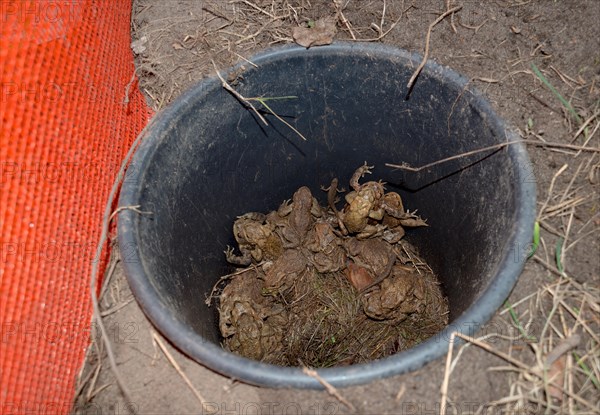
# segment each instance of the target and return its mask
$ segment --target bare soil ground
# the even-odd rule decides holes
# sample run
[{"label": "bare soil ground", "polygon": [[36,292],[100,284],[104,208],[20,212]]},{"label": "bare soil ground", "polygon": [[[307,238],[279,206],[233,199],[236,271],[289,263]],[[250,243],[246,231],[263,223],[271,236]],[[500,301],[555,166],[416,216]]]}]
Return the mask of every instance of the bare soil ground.
[{"label": "bare soil ground", "polygon": [[[132,28],[140,86],[152,107],[160,110],[196,81],[214,73],[211,59],[222,69],[270,45],[292,42],[292,28],[326,17],[334,17],[338,31],[335,39],[373,39],[423,54],[428,27],[439,15],[456,6],[463,6],[436,25],[431,34],[430,58],[463,73],[484,92],[497,112],[528,139],[581,147],[577,149],[528,146],[538,190],[538,220],[541,227],[539,248],[525,269],[507,304],[479,334],[478,344],[483,341],[487,350],[472,342],[453,350],[451,372],[446,371],[444,358],[431,363],[420,371],[338,391],[353,405],[354,411],[324,391],[278,390],[251,386],[223,377],[188,359],[156,334],[132,298],[118,261],[117,251],[113,249],[114,264],[102,303],[117,362],[131,393],[131,407],[142,414],[193,413],[311,413],[423,414],[440,412],[442,402],[448,402],[447,413],[533,413],[600,413],[600,294],[600,207],[598,193],[600,178],[600,116],[600,2],[593,0],[420,1],[372,0],[286,0],[176,1],[134,0]],[[108,364],[100,341],[92,342],[80,379],[74,413],[127,413],[128,408]],[[547,365],[545,382],[539,368]],[[447,396],[441,396],[444,384],[447,379]],[[548,377],[561,387],[549,385]],[[570,104],[561,103],[558,93]],[[162,345],[176,364],[167,358]],[[536,75],[532,63],[542,72]],[[186,376],[197,392],[190,389]]]}]

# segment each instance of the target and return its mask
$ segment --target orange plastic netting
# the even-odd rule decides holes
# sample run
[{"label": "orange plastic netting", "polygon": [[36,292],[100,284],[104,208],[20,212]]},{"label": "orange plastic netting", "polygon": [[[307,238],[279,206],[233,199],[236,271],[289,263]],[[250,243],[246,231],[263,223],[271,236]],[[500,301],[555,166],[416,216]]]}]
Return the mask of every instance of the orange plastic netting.
[{"label": "orange plastic netting", "polygon": [[134,70],[130,42],[131,2],[74,0],[38,1],[1,1],[0,76],[1,85],[0,218],[2,231],[0,245],[1,413],[65,413],[69,411],[74,393],[74,386],[89,340],[91,305],[89,298],[89,277],[95,249],[100,234],[102,213],[113,179],[130,144],[149,119],[149,111],[132,77]]}]

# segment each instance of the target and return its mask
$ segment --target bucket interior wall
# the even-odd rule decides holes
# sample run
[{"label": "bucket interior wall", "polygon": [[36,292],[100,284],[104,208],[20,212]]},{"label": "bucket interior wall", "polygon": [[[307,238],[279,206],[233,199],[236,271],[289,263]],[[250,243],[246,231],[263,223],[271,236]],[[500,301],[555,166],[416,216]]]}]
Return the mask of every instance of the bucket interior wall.
[{"label": "bucket interior wall", "polygon": [[415,210],[429,222],[429,227],[409,230],[406,237],[415,244],[440,278],[444,292],[448,297],[452,321],[470,306],[487,285],[508,247],[504,246],[513,226],[517,201],[514,188],[516,170],[505,149],[456,160],[414,174],[385,167],[384,163],[407,163],[416,166],[504,141],[504,129],[491,120],[486,106],[464,86],[466,80],[456,77],[442,84],[440,72],[423,72],[407,101],[406,83],[413,69],[407,56],[355,57],[342,52],[329,54],[299,50],[286,56],[271,56],[267,62],[258,61],[259,69],[249,68],[235,86],[243,96],[297,97],[293,99],[267,101],[271,108],[306,136],[306,142],[272,115],[264,114],[270,125],[266,126],[216,82],[205,83],[186,95],[174,111],[158,144],[142,166],[133,166],[129,180],[138,180],[142,209],[153,214],[135,216],[143,266],[156,290],[174,314],[208,340],[220,342],[215,310],[204,305],[206,296],[220,276],[232,271],[223,253],[228,245],[235,246],[231,228],[236,216],[251,211],[270,212],[302,185],[308,185],[324,206],[326,202],[321,186],[327,186],[335,176],[346,189],[353,171],[365,162],[375,166],[373,173],[362,180],[384,180],[388,191],[399,191],[407,209]]}]

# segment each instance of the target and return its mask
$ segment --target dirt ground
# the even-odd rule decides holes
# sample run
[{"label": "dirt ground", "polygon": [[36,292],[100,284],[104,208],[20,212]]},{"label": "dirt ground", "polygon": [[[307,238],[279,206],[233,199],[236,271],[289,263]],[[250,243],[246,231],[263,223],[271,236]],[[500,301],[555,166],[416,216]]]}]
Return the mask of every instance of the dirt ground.
[{"label": "dirt ground", "polygon": [[[497,112],[526,138],[576,147],[528,146],[538,190],[538,220],[541,226],[540,243],[508,301],[513,307],[501,309],[479,334],[493,352],[471,344],[454,353],[455,362],[447,390],[448,414],[490,413],[600,413],[599,286],[600,278],[600,208],[598,194],[600,179],[599,130],[600,88],[600,3],[596,0],[419,1],[377,0],[286,0],[176,1],[134,0],[132,34],[140,85],[153,109],[161,109],[194,83],[214,72],[211,59],[222,69],[268,46],[292,42],[292,28],[325,17],[333,17],[337,23],[336,39],[373,39],[423,54],[429,24],[451,7],[463,6],[436,25],[431,34],[430,58],[465,74],[488,98]],[[419,371],[338,391],[354,406],[353,411],[325,391],[282,390],[254,387],[223,377],[190,360],[162,340],[178,366],[172,365],[153,336],[153,329],[132,298],[114,249],[114,263],[102,304],[118,364],[131,393],[131,407],[139,414],[236,413],[306,413],[427,414],[440,412],[446,360],[436,360]],[[117,385],[100,342],[91,344],[86,365],[82,370],[74,413],[127,413],[128,409]],[[566,393],[545,386],[531,371],[565,340],[573,343],[549,367]],[[570,105],[575,117],[533,70],[532,63]],[[206,403],[204,408],[181,374],[187,376]],[[510,359],[501,359],[495,351],[507,354]],[[522,368],[510,358],[525,363]]]}]

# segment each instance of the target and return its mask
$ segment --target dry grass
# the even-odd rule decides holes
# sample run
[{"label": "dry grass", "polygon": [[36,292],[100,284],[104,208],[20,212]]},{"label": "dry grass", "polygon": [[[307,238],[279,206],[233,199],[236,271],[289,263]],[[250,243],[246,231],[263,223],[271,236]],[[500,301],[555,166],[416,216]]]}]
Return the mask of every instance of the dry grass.
[{"label": "dry grass", "polygon": [[[154,109],[159,110],[169,103],[195,81],[214,74],[213,62],[219,68],[229,67],[237,63],[253,65],[247,58],[258,50],[280,44],[293,43],[292,30],[297,27],[307,27],[320,19],[333,18],[339,31],[336,38],[362,42],[379,42],[395,29],[406,11],[413,7],[382,0],[368,3],[333,0],[322,2],[312,2],[305,0],[262,1],[258,0],[233,0],[229,1],[211,0],[200,2],[193,6],[188,18],[181,18],[164,21],[147,21],[145,15],[149,8],[161,7],[154,2],[139,0],[134,3],[132,22],[132,35],[141,47],[136,54],[136,72],[140,79],[140,88],[147,94]],[[372,21],[369,26],[354,25],[350,16],[363,15],[367,11]],[[179,58],[180,51],[189,57],[184,62]],[[226,81],[234,86],[236,73]],[[175,80],[187,79],[185,85]]]},{"label": "dry grass", "polygon": [[[515,337],[492,333],[477,339],[455,334],[467,342],[453,359],[453,346],[451,342],[447,359],[446,374],[442,387],[443,414],[450,407],[451,375],[467,348],[474,345],[506,361],[508,365],[489,369],[505,373],[510,386],[508,395],[482,405],[476,413],[496,412],[511,414],[538,414],[543,413],[600,414],[600,288],[598,284],[600,270],[596,264],[592,278],[579,276],[578,263],[570,261],[569,253],[578,245],[595,249],[600,221],[597,187],[598,158],[596,153],[585,153],[568,149],[548,149],[567,154],[569,160],[555,172],[540,204],[537,220],[543,230],[538,250],[532,259],[543,267],[540,271],[547,282],[535,292],[510,305],[500,313],[519,334]],[[597,140],[598,122],[595,114],[582,122],[574,137],[582,137],[583,147]],[[501,340],[492,343],[485,341],[492,337]],[[593,255],[598,262],[597,247]],[[526,347],[515,345],[525,342]]]}]

